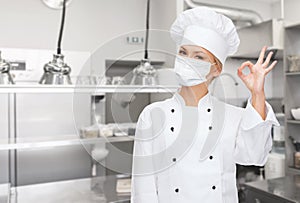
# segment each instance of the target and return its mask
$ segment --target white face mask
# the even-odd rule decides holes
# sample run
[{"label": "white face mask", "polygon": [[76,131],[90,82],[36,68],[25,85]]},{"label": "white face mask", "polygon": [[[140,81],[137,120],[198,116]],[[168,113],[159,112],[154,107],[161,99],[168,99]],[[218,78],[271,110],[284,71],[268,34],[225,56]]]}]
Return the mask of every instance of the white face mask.
[{"label": "white face mask", "polygon": [[211,63],[201,60],[191,59],[193,58],[184,57],[177,55],[175,61],[175,65],[174,70],[176,74],[177,79],[180,85],[185,86],[192,86],[200,84],[206,81],[206,77],[207,75],[210,71]]}]

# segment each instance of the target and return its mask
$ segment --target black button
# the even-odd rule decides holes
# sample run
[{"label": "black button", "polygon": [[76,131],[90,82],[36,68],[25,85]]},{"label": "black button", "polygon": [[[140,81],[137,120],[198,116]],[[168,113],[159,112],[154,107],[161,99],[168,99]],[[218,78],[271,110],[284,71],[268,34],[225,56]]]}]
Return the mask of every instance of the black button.
[{"label": "black button", "polygon": [[216,186],[212,186],[212,189],[215,190],[216,188]]},{"label": "black button", "polygon": [[208,107],[207,112],[210,112],[212,110],[209,108]]},{"label": "black button", "polygon": [[171,112],[174,113],[176,111],[173,109],[171,109]]},{"label": "black button", "polygon": [[212,126],[209,126],[209,130],[212,130]]},{"label": "black button", "polygon": [[213,158],[213,156],[211,156],[208,158],[212,160]]},{"label": "black button", "polygon": [[176,187],[175,192],[178,193],[179,191],[178,187],[177,189]]},{"label": "black button", "polygon": [[174,161],[172,162],[176,162],[176,158],[171,159]]},{"label": "black button", "polygon": [[172,127],[170,128],[172,132],[174,131],[174,127]]}]

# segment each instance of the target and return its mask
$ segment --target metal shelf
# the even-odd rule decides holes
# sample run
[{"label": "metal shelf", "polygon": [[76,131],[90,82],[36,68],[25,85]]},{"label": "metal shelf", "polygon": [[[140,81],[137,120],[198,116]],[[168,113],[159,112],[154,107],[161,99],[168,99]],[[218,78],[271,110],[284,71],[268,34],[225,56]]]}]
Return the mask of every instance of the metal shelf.
[{"label": "metal shelf", "polygon": [[[300,75],[300,71],[294,72],[284,71],[284,79],[285,86],[284,101],[285,109],[288,110],[287,112],[298,104],[300,97],[299,87]],[[299,32],[300,34],[300,23],[298,22],[289,23],[285,22],[285,30],[286,34],[284,36],[284,56],[290,55],[298,54],[300,50],[298,45],[300,41]],[[293,152],[295,151],[294,146],[286,140],[286,155],[286,165],[287,173],[294,174],[300,174],[300,169],[293,168],[294,162],[294,156]],[[290,136],[297,136],[299,131],[298,126],[300,126],[300,120],[296,120],[286,114],[286,118],[285,123],[287,124],[285,127],[285,137],[287,138]],[[283,70],[289,70],[288,63],[283,63],[284,67]]]},{"label": "metal shelf", "polygon": [[10,139],[0,140],[0,151],[7,150],[15,150],[13,149],[19,150],[38,149],[53,147],[71,146],[78,145],[86,145],[100,143],[126,142],[134,140],[134,136],[107,137],[87,138],[81,138],[77,135],[60,135],[62,136],[47,137],[25,138]]},{"label": "metal shelf", "polygon": [[294,120],[290,119],[286,121],[288,122],[286,123],[295,124],[300,124],[300,120]]},{"label": "metal shelf", "polygon": [[295,168],[291,166],[288,166],[288,172],[290,172],[292,174],[300,174],[300,169]]},{"label": "metal shelf", "polygon": [[285,118],[285,114],[283,113],[275,113],[276,118],[279,118],[277,119],[281,118]]},{"label": "metal shelf", "polygon": [[41,85],[35,84],[37,85],[0,85],[0,93],[90,93],[94,95],[106,93],[162,93],[175,92],[179,86],[171,86],[157,85],[153,86],[133,85]]},{"label": "metal shelf", "polygon": [[294,23],[296,22],[288,23],[286,22],[284,27],[286,28],[284,29],[300,29],[300,23],[298,22]]},{"label": "metal shelf", "polygon": [[300,72],[286,72],[285,75],[288,76],[299,76],[300,74]]}]

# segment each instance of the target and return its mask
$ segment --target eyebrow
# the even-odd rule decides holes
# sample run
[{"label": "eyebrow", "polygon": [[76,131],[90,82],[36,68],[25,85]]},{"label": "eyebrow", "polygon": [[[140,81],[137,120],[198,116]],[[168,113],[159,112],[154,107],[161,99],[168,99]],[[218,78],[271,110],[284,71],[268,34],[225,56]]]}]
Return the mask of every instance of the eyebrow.
[{"label": "eyebrow", "polygon": [[194,51],[194,53],[201,53],[206,54],[202,51]]},{"label": "eyebrow", "polygon": [[[195,53],[200,53],[207,54],[205,52],[201,51],[192,51]],[[185,51],[187,50],[183,47],[180,47],[180,48],[185,50]]]}]

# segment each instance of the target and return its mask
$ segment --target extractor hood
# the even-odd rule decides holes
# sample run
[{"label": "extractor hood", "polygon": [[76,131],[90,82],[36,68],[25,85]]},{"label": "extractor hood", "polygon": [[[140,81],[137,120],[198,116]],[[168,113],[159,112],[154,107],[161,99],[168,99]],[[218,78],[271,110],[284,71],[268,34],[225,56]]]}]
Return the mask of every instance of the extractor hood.
[{"label": "extractor hood", "polygon": [[268,46],[268,51],[273,51],[274,53],[273,58],[282,59],[283,55],[283,44],[284,38],[283,36],[284,32],[283,19],[272,19],[267,21],[250,26],[244,27],[238,29],[238,33],[240,38],[240,45],[237,53],[230,57],[233,58],[250,58],[254,59],[258,57],[261,49],[264,45]]}]

